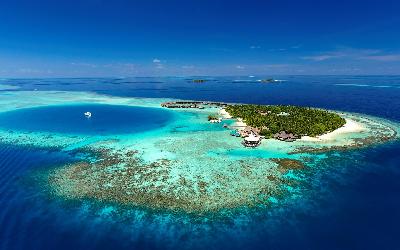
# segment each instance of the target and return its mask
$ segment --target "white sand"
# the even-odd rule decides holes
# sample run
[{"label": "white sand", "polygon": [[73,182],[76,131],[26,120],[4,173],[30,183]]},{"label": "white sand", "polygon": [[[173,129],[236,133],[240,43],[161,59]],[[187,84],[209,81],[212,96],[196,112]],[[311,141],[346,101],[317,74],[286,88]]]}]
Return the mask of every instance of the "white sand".
[{"label": "white sand", "polygon": [[360,132],[365,130],[365,128],[359,123],[353,120],[346,118],[346,122],[345,125],[329,133],[324,134],[320,136],[315,137],[305,136],[300,139],[300,141],[314,141],[318,142],[325,141],[330,141],[334,140],[338,137],[337,136],[349,133],[355,133]]},{"label": "white sand", "polygon": [[[236,127],[238,128],[243,127],[243,128],[247,126],[247,125],[241,118],[237,118],[235,123],[232,124],[232,127]],[[232,117],[226,110],[222,108],[223,109],[220,109],[218,113],[219,113],[220,117],[221,115],[223,119],[232,119]]]},{"label": "white sand", "polygon": [[237,121],[231,126],[238,127],[246,127],[247,125],[241,118],[237,118]]},{"label": "white sand", "polygon": [[219,110],[219,115],[222,116],[223,119],[231,119],[232,117],[226,110],[222,108],[222,109]]}]

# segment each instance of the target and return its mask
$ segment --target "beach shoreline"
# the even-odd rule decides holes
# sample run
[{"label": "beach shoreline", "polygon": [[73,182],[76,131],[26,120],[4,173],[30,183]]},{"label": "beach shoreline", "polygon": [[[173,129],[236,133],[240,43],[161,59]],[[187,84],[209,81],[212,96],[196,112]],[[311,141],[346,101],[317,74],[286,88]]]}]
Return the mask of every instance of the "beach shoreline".
[{"label": "beach shoreline", "polygon": [[361,124],[360,123],[348,118],[345,118],[346,122],[343,126],[331,132],[321,135],[314,137],[308,136],[304,136],[299,139],[299,141],[314,142],[322,142],[333,141],[338,138],[337,137],[345,134],[354,133],[358,133],[366,130],[366,128]]}]

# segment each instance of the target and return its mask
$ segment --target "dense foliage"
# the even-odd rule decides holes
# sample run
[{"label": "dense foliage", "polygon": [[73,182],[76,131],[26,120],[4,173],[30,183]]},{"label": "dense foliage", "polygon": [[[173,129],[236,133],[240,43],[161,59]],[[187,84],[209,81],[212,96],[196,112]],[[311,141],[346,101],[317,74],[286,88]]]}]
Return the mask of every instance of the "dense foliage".
[{"label": "dense foliage", "polygon": [[218,116],[216,115],[208,115],[208,121],[213,120],[217,120],[218,118]]},{"label": "dense foliage", "polygon": [[278,132],[284,131],[295,134],[299,136],[317,136],[334,130],[341,127],[345,124],[345,119],[334,113],[318,109],[304,107],[275,105],[273,106],[251,105],[228,105],[226,110],[231,116],[241,118],[245,121],[247,125],[261,129],[261,134],[267,137],[271,137]]}]

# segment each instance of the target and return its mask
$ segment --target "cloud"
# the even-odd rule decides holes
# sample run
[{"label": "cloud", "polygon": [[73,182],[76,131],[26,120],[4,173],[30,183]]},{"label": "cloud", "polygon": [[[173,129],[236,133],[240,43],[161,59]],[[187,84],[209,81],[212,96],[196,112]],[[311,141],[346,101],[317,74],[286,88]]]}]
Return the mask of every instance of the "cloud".
[{"label": "cloud", "polygon": [[302,57],[302,59],[315,61],[319,62],[317,61],[323,61],[335,58],[343,57],[339,55],[332,55],[326,54],[324,55],[308,56]]},{"label": "cloud", "polygon": [[282,52],[286,51],[295,50],[300,48],[303,46],[300,44],[298,44],[296,45],[291,46],[287,47],[279,48],[273,48],[267,50],[270,52]]},{"label": "cloud", "polygon": [[338,58],[346,56],[346,54],[342,52],[331,52],[329,53],[323,54],[311,56],[306,56],[302,57],[302,59],[314,61],[318,62],[320,61],[324,61],[326,60]]},{"label": "cloud", "polygon": [[292,46],[289,48],[293,49],[297,49],[301,48],[302,45],[300,44]]},{"label": "cloud", "polygon": [[281,52],[289,50],[285,48],[272,48],[274,49],[270,49],[267,51],[272,52]]},{"label": "cloud", "polygon": [[180,67],[183,69],[193,69],[196,67],[192,65],[184,65]]},{"label": "cloud", "polygon": [[17,69],[16,72],[24,74],[52,74],[53,72],[52,70],[46,69],[41,69],[25,68],[19,68],[21,69]]},{"label": "cloud", "polygon": [[376,60],[382,59],[382,60],[386,59],[390,59],[390,58],[382,57],[382,52],[381,50],[371,49],[364,49],[348,48],[344,47],[346,48],[341,48],[336,50],[315,55],[306,56],[300,57],[305,60],[309,60],[318,62],[328,60],[340,58],[345,58],[353,60],[367,59],[370,58],[372,59],[376,57]]},{"label": "cloud", "polygon": [[99,65],[90,63],[82,62],[71,62],[73,63],[69,63],[74,66],[87,67],[94,68],[99,67],[97,66]]},{"label": "cloud", "polygon": [[261,66],[264,66],[262,67],[269,68],[276,68],[274,69],[280,68],[284,68],[291,67],[294,65],[288,64],[266,64]]},{"label": "cloud", "polygon": [[400,54],[387,54],[385,55],[372,55],[360,57],[360,59],[369,60],[385,62],[389,62],[400,61]]},{"label": "cloud", "polygon": [[236,69],[241,69],[239,70],[244,69],[245,69],[245,67],[240,65],[238,65],[237,64]]},{"label": "cloud", "polygon": [[154,63],[156,69],[163,69],[165,68],[164,65],[160,59],[156,58],[154,58],[152,62]]},{"label": "cloud", "polygon": [[251,47],[250,45],[250,49],[261,49],[261,46],[252,45]]}]

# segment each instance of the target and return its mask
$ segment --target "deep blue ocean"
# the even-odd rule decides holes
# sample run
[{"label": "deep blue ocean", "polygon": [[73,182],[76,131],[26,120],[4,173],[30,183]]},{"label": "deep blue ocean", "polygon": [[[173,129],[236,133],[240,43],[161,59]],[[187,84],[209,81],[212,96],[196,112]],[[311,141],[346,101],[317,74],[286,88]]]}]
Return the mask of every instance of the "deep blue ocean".
[{"label": "deep blue ocean", "polygon": [[[185,236],[174,238],[169,231],[180,226],[169,223],[169,227],[151,228],[141,225],[132,225],[127,217],[109,216],[99,213],[93,205],[70,203],[52,198],[43,192],[32,177],[37,170],[55,167],[74,160],[73,155],[59,151],[0,144],[0,249],[151,249],[178,248],[192,237],[204,237],[190,249],[381,249],[400,249],[400,141],[394,141],[386,144],[340,153],[338,157],[333,157],[311,175],[309,182],[311,193],[310,198],[293,204],[275,208],[249,222],[241,234],[227,221],[223,232],[212,228],[198,236],[194,226],[184,225],[187,231]],[[116,96],[172,98],[264,104],[290,104],[325,108],[366,114],[400,122],[400,76],[276,76],[285,82],[274,84],[264,84],[247,77],[206,77],[210,80],[201,84],[193,83],[190,78],[100,78],[48,79],[1,79],[0,84],[14,85],[21,88],[12,91],[35,90],[39,91],[46,90],[87,91]],[[114,114],[122,120],[116,124],[107,124],[102,128],[103,122],[94,120],[76,133],[89,133],[94,128],[107,134],[109,126],[129,122],[131,112],[148,112],[144,110],[121,109],[106,111]],[[19,124],[17,129],[28,130],[33,127],[37,130],[48,130],[52,127],[42,127],[43,123],[38,122],[36,128],[34,124]],[[88,109],[104,112],[104,107],[87,106],[83,104],[75,107],[81,113]],[[160,126],[169,118],[153,115]],[[16,123],[24,118],[15,113],[7,119],[15,119]],[[115,129],[131,133],[130,128],[121,125]],[[81,122],[82,117],[70,116],[69,121]],[[34,112],[53,112],[39,109]],[[172,242],[165,243],[164,238],[169,238]],[[150,230],[159,231],[153,234]]]}]

